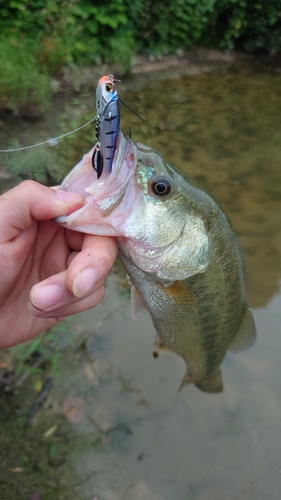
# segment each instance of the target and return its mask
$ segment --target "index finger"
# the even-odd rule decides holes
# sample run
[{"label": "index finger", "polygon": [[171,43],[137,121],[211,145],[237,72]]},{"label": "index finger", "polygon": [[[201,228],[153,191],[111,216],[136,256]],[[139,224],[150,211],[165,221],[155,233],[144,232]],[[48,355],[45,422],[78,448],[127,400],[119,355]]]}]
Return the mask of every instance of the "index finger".
[{"label": "index finger", "polygon": [[0,240],[10,240],[16,237],[19,232],[27,228],[36,220],[40,221],[53,219],[58,216],[68,214],[82,207],[85,201],[83,197],[75,193],[68,193],[61,191],[56,191],[46,187],[36,182],[28,180],[21,183],[19,185],[0,196],[0,212],[1,216],[0,233]]}]

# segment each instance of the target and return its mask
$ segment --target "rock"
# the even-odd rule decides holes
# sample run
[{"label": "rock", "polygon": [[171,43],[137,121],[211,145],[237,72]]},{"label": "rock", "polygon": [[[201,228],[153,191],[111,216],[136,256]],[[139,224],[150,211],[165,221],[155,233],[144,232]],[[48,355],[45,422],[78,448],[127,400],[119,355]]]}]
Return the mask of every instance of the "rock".
[{"label": "rock", "polygon": [[50,83],[51,90],[53,94],[55,94],[61,91],[61,85],[59,80],[53,78]]}]

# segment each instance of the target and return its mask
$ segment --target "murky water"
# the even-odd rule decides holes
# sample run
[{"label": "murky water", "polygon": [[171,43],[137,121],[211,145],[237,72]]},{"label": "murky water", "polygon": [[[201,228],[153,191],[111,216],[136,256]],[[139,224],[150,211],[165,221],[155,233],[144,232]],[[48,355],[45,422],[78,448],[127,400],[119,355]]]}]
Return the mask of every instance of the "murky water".
[{"label": "murky water", "polygon": [[[247,297],[252,307],[258,334],[257,342],[250,350],[236,354],[227,354],[222,366],[224,392],[219,395],[208,395],[191,386],[177,393],[185,369],[183,361],[173,354],[154,360],[152,356],[154,333],[148,314],[136,321],[130,319],[129,303],[121,297],[115,277],[110,278],[106,299],[97,309],[83,313],[84,330],[88,332],[84,354],[69,354],[62,375],[57,378],[50,398],[55,414],[61,414],[62,400],[73,397],[82,397],[85,402],[84,415],[74,427],[77,436],[72,444],[69,458],[81,483],[73,489],[73,498],[109,500],[244,500],[279,499],[281,484],[281,403],[280,368],[281,346],[280,335],[281,303],[280,283],[281,267],[281,74],[261,69],[257,72],[250,71],[211,73],[159,82],[153,77],[150,84],[139,92],[129,92],[130,82],[126,82],[126,94],[121,97],[146,119],[143,125],[123,108],[121,125],[125,133],[133,124],[133,139],[151,145],[206,186],[227,212],[244,251],[247,281]],[[97,433],[102,439],[96,447]]]}]

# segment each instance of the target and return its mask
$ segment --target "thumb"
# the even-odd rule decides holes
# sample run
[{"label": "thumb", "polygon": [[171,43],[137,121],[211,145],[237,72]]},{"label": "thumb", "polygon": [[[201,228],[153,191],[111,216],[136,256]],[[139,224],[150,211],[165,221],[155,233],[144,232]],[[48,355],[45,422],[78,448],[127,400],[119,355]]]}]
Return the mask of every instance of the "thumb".
[{"label": "thumb", "polygon": [[0,196],[0,241],[14,238],[21,231],[29,227],[35,220],[42,221],[52,219],[62,215],[67,215],[80,208],[84,205],[85,200],[81,195],[74,193],[50,189],[34,181],[27,181],[23,182]]}]

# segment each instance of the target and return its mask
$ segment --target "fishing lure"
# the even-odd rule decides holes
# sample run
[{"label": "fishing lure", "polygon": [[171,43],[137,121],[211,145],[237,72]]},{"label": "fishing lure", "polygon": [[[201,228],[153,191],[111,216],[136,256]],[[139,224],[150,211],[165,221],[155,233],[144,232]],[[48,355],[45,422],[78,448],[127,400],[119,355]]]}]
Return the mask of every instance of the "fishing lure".
[{"label": "fishing lure", "polygon": [[104,170],[110,173],[112,169],[112,165],[115,152],[118,133],[119,133],[120,117],[117,91],[114,82],[116,81],[111,74],[107,76],[104,76],[99,80],[96,92],[97,121],[96,126],[96,144],[92,158],[92,165],[97,175],[99,179]]}]

